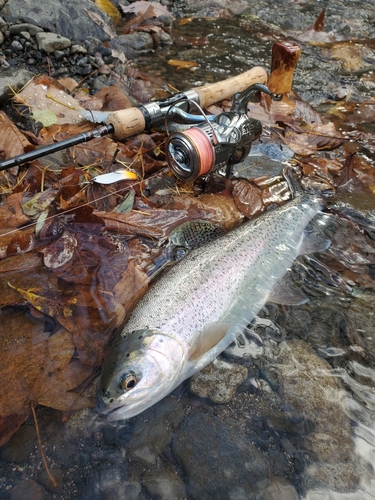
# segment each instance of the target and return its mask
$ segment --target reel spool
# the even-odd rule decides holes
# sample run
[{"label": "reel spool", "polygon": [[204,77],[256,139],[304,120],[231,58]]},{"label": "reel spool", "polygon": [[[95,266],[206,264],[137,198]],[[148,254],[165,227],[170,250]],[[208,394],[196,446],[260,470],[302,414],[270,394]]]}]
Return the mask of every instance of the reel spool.
[{"label": "reel spool", "polygon": [[218,122],[204,123],[181,132],[174,132],[169,135],[166,144],[166,154],[169,165],[176,177],[186,182],[193,182],[198,177],[220,169],[226,165],[231,166],[243,160],[249,153],[252,141],[259,137],[262,131],[261,123],[257,120],[246,118],[239,128],[222,124],[225,118],[232,123],[234,118],[223,113],[217,117]]},{"label": "reel spool", "polygon": [[166,146],[166,153],[168,162],[175,175],[181,180],[188,182],[193,182],[197,177],[207,174],[212,171],[215,164],[215,153],[213,144],[207,132],[201,127],[192,127],[183,132],[174,132],[168,138]]},{"label": "reel spool", "polygon": [[183,114],[175,107],[171,109],[173,114],[196,123],[200,118],[201,124],[194,125],[182,132],[173,132],[169,134],[166,143],[166,155],[169,165],[176,177],[185,182],[192,182],[200,176],[206,175],[227,165],[227,175],[229,174],[231,166],[244,160],[250,151],[252,142],[262,134],[262,126],[260,121],[248,117],[246,113],[247,109],[247,102],[252,94],[262,91],[270,95],[273,99],[280,100],[281,96],[272,94],[267,87],[261,84],[254,84],[244,92],[235,96],[231,111],[222,113],[216,116],[206,116],[201,108],[194,102],[193,104],[200,109],[202,116]]}]

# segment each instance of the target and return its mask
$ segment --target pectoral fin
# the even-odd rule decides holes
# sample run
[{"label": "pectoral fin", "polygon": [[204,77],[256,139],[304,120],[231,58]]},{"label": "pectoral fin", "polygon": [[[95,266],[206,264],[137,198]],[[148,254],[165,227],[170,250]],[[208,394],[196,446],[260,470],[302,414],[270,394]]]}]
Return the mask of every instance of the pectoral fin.
[{"label": "pectoral fin", "polygon": [[195,361],[197,360],[214,347],[223,339],[228,332],[230,327],[229,323],[221,323],[211,323],[205,326],[197,336],[194,341],[189,351],[189,355],[188,357],[190,361]]}]

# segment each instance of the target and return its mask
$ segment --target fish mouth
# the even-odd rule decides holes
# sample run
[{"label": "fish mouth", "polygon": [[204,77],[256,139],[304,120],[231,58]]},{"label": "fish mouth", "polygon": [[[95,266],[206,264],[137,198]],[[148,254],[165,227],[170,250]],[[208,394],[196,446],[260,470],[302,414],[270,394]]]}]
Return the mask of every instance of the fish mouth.
[{"label": "fish mouth", "polygon": [[105,415],[108,421],[112,421],[123,420],[131,418],[137,415],[143,411],[148,407],[143,404],[129,401],[127,401],[116,403],[110,405],[106,404],[100,396],[97,396],[96,401],[96,407],[99,414]]}]

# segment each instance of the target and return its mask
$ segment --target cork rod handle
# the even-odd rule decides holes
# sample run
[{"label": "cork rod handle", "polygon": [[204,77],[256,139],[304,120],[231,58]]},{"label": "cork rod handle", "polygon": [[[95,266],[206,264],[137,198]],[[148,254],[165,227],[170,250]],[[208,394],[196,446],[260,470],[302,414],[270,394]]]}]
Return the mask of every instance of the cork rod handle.
[{"label": "cork rod handle", "polygon": [[[199,95],[199,103],[203,108],[231,97],[235,94],[243,91],[251,85],[255,83],[260,83],[265,84],[267,80],[267,74],[264,68],[260,67],[255,67],[241,74],[219,82],[199,87],[193,89]],[[117,140],[121,140],[136,134],[142,133],[145,129],[145,119],[140,109],[136,108],[128,108],[130,109],[121,110],[109,113],[107,122],[112,124],[115,130],[114,135]]]}]

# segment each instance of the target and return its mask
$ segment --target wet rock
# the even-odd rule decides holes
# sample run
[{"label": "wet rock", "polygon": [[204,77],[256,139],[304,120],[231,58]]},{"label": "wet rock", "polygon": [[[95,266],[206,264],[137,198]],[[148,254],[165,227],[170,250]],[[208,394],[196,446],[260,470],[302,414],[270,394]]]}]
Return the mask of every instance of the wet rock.
[{"label": "wet rock", "polygon": [[171,500],[180,499],[182,500],[186,498],[186,490],[184,482],[174,473],[166,469],[158,470],[160,469],[148,472],[144,475],[142,483],[145,488],[152,499],[159,500]]},{"label": "wet rock", "polygon": [[1,73],[0,78],[0,103],[4,102],[7,99],[13,95],[10,88],[17,90],[26,84],[30,80],[34,77],[34,74],[24,69],[10,69]]},{"label": "wet rock", "polygon": [[40,27],[33,24],[27,23],[20,23],[22,24],[17,24],[9,26],[9,30],[10,34],[15,35],[19,34],[23,32],[28,32],[31,36],[35,36],[38,32],[43,32],[43,28]]},{"label": "wet rock", "polygon": [[[331,367],[326,361],[316,355],[310,346],[301,340],[291,340],[280,343],[280,352],[277,360],[281,395],[287,405],[297,411],[306,419],[312,423],[313,429],[304,439],[304,447],[310,457],[310,461],[304,473],[304,481],[306,486],[310,487],[323,486],[338,490],[345,485],[346,490],[355,487],[359,478],[359,472],[355,462],[353,445],[351,434],[350,422],[343,409],[341,401],[343,389],[337,378],[331,374]],[[325,473],[330,466],[336,470],[335,474]]]},{"label": "wet rock", "polygon": [[52,52],[64,49],[71,45],[71,41],[67,38],[55,33],[49,33],[41,32],[36,34],[36,40],[39,50],[43,50],[48,53],[52,53]]},{"label": "wet rock", "polygon": [[102,500],[120,500],[124,499],[129,500],[138,500],[141,492],[141,487],[140,483],[133,481],[129,482],[122,479],[120,471],[112,468],[104,470],[99,470],[98,476],[98,480],[95,484],[94,490],[88,498],[99,498]]},{"label": "wet rock", "polygon": [[31,480],[22,480],[15,486],[14,486],[10,492],[10,500],[44,500],[46,497],[46,492],[42,486],[35,482]]},{"label": "wet rock", "polygon": [[36,435],[35,428],[27,425],[23,425],[12,437],[5,445],[0,448],[0,459],[9,462],[18,464],[22,463],[27,460],[29,456],[33,451],[36,440]]},{"label": "wet rock", "polygon": [[213,499],[220,500],[228,500],[230,492],[237,488],[243,488],[249,496],[254,489],[254,482],[269,476],[269,465],[260,450],[253,445],[237,424],[219,419],[210,414],[197,412],[185,419],[178,429],[172,444],[173,452],[188,479],[187,486],[188,497],[192,499],[207,500]]},{"label": "wet rock", "polygon": [[104,41],[110,38],[103,28],[101,24],[98,24],[89,16],[88,11],[101,18],[106,24],[112,28],[113,24],[110,18],[90,0],[81,0],[78,2],[75,0],[43,0],[43,2],[35,2],[35,0],[9,0],[0,12],[5,21],[12,23],[20,24],[24,22],[38,26],[42,26],[47,30],[57,33],[72,40],[83,40],[94,37]]},{"label": "wet rock", "polygon": [[109,42],[109,46],[124,53],[127,59],[133,59],[144,53],[148,53],[153,49],[154,45],[152,37],[150,34],[141,32],[134,32],[127,35],[122,35],[118,36]]},{"label": "wet rock", "polygon": [[182,419],[184,415],[182,409],[174,398],[166,398],[159,403],[155,405],[142,414],[141,418],[137,419],[129,442],[129,449],[131,457],[146,466],[149,466],[154,463],[170,442],[172,434],[172,428],[176,427]]},{"label": "wet rock", "polygon": [[209,398],[216,403],[225,403],[231,400],[240,384],[246,379],[248,373],[246,367],[233,363],[229,363],[222,361],[216,360],[202,370],[194,375],[190,380],[190,390],[195,394],[201,397]]},{"label": "wet rock", "polygon": [[276,476],[272,476],[256,484],[259,491],[255,495],[255,500],[298,500],[299,496],[294,486],[285,478]]}]

